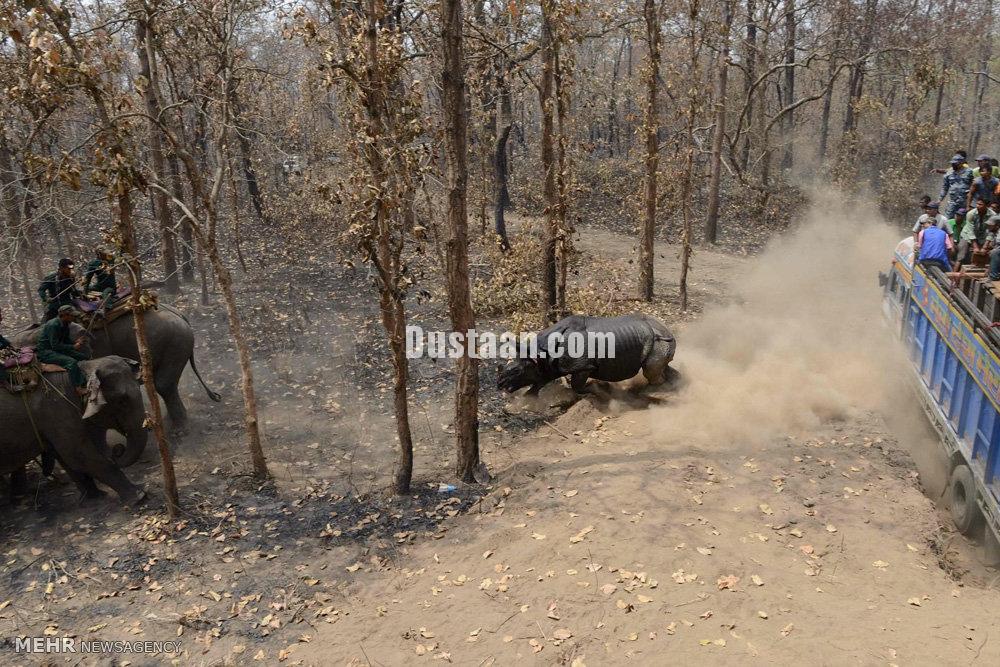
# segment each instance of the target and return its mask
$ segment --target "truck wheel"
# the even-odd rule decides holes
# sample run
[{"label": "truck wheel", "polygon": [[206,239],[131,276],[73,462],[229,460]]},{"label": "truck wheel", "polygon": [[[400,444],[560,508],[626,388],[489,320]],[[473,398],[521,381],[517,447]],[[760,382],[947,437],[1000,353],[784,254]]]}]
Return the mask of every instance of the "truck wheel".
[{"label": "truck wheel", "polygon": [[975,500],[976,494],[974,481],[972,473],[968,466],[960,463],[952,472],[950,483],[950,510],[953,521],[959,532],[965,535],[971,534],[981,518],[980,512]]}]

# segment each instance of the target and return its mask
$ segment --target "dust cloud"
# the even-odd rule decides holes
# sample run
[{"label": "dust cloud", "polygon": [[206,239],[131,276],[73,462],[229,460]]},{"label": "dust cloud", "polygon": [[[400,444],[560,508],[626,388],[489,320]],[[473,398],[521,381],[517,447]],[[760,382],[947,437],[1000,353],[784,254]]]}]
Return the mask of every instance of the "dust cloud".
[{"label": "dust cloud", "polygon": [[702,318],[679,333],[676,365],[686,384],[665,404],[647,412],[658,440],[706,445],[757,444],[781,436],[800,434],[823,423],[871,410],[904,410],[918,416],[913,393],[906,383],[907,362],[881,317],[881,295],[877,276],[889,266],[893,249],[905,232],[890,228],[870,206],[846,211],[840,202],[821,201],[808,210],[798,226],[770,244],[763,254],[740,274],[732,274],[730,292],[735,305],[709,309]]}]

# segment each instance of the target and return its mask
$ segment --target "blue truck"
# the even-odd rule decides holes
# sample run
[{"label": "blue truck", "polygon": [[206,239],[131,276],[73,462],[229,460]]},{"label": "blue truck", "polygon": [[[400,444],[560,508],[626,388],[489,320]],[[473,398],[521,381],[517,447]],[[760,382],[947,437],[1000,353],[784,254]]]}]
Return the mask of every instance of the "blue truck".
[{"label": "blue truck", "polygon": [[950,472],[946,495],[955,527],[965,535],[976,535],[982,529],[987,561],[994,565],[1000,563],[1000,327],[1000,292],[983,276],[975,274],[947,275],[938,268],[914,263],[914,238],[905,238],[897,245],[889,272],[878,276],[883,290],[882,308],[885,318],[903,344],[913,370],[913,384],[923,408],[939,437],[949,462]]}]

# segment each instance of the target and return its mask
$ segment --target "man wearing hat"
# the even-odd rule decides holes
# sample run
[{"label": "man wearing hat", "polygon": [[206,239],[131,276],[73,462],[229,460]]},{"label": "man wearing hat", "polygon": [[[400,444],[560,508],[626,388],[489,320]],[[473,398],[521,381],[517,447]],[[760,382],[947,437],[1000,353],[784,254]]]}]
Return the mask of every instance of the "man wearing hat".
[{"label": "man wearing hat", "polygon": [[46,307],[45,322],[56,318],[59,308],[66,305],[72,306],[75,299],[80,298],[84,295],[77,287],[74,274],[74,261],[68,258],[63,258],[59,262],[57,271],[44,277],[38,289],[38,293],[43,303]]},{"label": "man wearing hat", "polygon": [[102,292],[98,307],[98,313],[102,312],[109,301],[117,291],[117,286],[113,263],[113,256],[106,248],[97,247],[96,252],[96,258],[88,264],[84,280],[84,291],[87,292],[92,290]]},{"label": "man wearing hat", "polygon": [[987,247],[990,251],[989,260],[989,280],[1000,281],[1000,244],[997,243],[1000,241],[1000,214],[990,218],[987,222],[988,235],[987,236]]},{"label": "man wearing hat", "polygon": [[934,226],[944,230],[948,230],[948,220],[945,216],[938,214],[940,203],[936,201],[930,201],[925,204],[923,208],[924,212],[917,220],[912,229],[915,242],[920,232],[928,225]]},{"label": "man wearing hat", "polygon": [[972,259],[972,252],[981,250],[986,241],[986,223],[993,215],[984,199],[979,199],[976,203],[976,207],[966,215],[965,223],[959,235],[957,261],[963,264],[970,263]]},{"label": "man wearing hat", "polygon": [[993,158],[986,154],[982,154],[977,157],[977,167],[974,171],[978,174],[979,171],[984,168],[990,171],[992,176],[1000,178],[1000,166],[995,166]]},{"label": "man wearing hat", "polygon": [[956,211],[955,216],[947,221],[953,240],[957,243],[960,237],[961,231],[965,224],[966,220],[967,211],[965,208],[961,208]]},{"label": "man wearing hat", "polygon": [[956,154],[951,159],[951,168],[943,177],[940,199],[945,206],[946,219],[954,216],[955,211],[962,207],[967,206],[969,193],[974,177],[973,171],[965,163],[965,159],[962,155]]},{"label": "man wearing hat", "polygon": [[86,378],[78,366],[78,362],[89,358],[81,350],[85,339],[81,336],[74,344],[71,340],[70,333],[70,325],[80,313],[71,305],[63,305],[58,308],[56,317],[46,322],[41,329],[36,346],[36,355],[39,361],[60,366],[68,371],[70,379],[80,395],[85,395]]}]

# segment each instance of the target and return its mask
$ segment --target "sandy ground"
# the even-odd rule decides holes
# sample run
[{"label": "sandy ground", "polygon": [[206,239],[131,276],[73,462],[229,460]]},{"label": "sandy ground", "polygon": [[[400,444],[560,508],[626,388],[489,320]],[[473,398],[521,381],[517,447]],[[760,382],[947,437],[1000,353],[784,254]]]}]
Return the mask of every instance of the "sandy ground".
[{"label": "sandy ground", "polygon": [[[693,312],[677,319],[679,382],[668,388],[594,386],[593,393],[564,412],[552,407],[573,399],[563,387],[551,386],[535,404],[516,398],[498,412],[496,390],[484,389],[483,457],[496,477],[488,488],[438,492],[450,469],[449,407],[434,386],[450,383],[448,371],[422,365],[413,410],[418,465],[414,496],[392,500],[379,493],[393,465],[392,420],[383,403],[387,384],[366,385],[364,333],[375,313],[350,301],[358,286],[318,293],[316,310],[303,316],[301,346],[257,350],[263,417],[275,484],[261,487],[247,480],[237,404],[205,405],[188,377],[185,388],[195,427],[178,447],[177,465],[185,511],[180,522],[166,522],[155,503],[133,514],[108,503],[79,509],[67,484],[39,483],[40,506],[4,507],[0,580],[0,651],[6,664],[51,664],[64,660],[13,654],[12,637],[25,634],[86,638],[180,640],[181,655],[125,656],[131,664],[512,664],[766,664],[787,663],[915,665],[997,664],[1000,659],[998,573],[978,564],[976,546],[951,531],[938,498],[942,475],[934,444],[903,383],[898,352],[879,325],[874,273],[885,260],[894,233],[872,225],[850,230],[848,244],[820,216],[767,255],[749,259],[715,251],[696,252],[691,285]],[[235,390],[233,367],[212,361],[230,354],[220,319],[200,314],[200,358],[224,393]],[[634,243],[614,233],[587,228],[578,240],[583,250],[627,262]],[[657,294],[670,304],[676,299],[677,247],[664,245],[658,251]],[[128,474],[155,487],[158,464],[149,456]],[[113,664],[106,655],[65,662]]]}]

